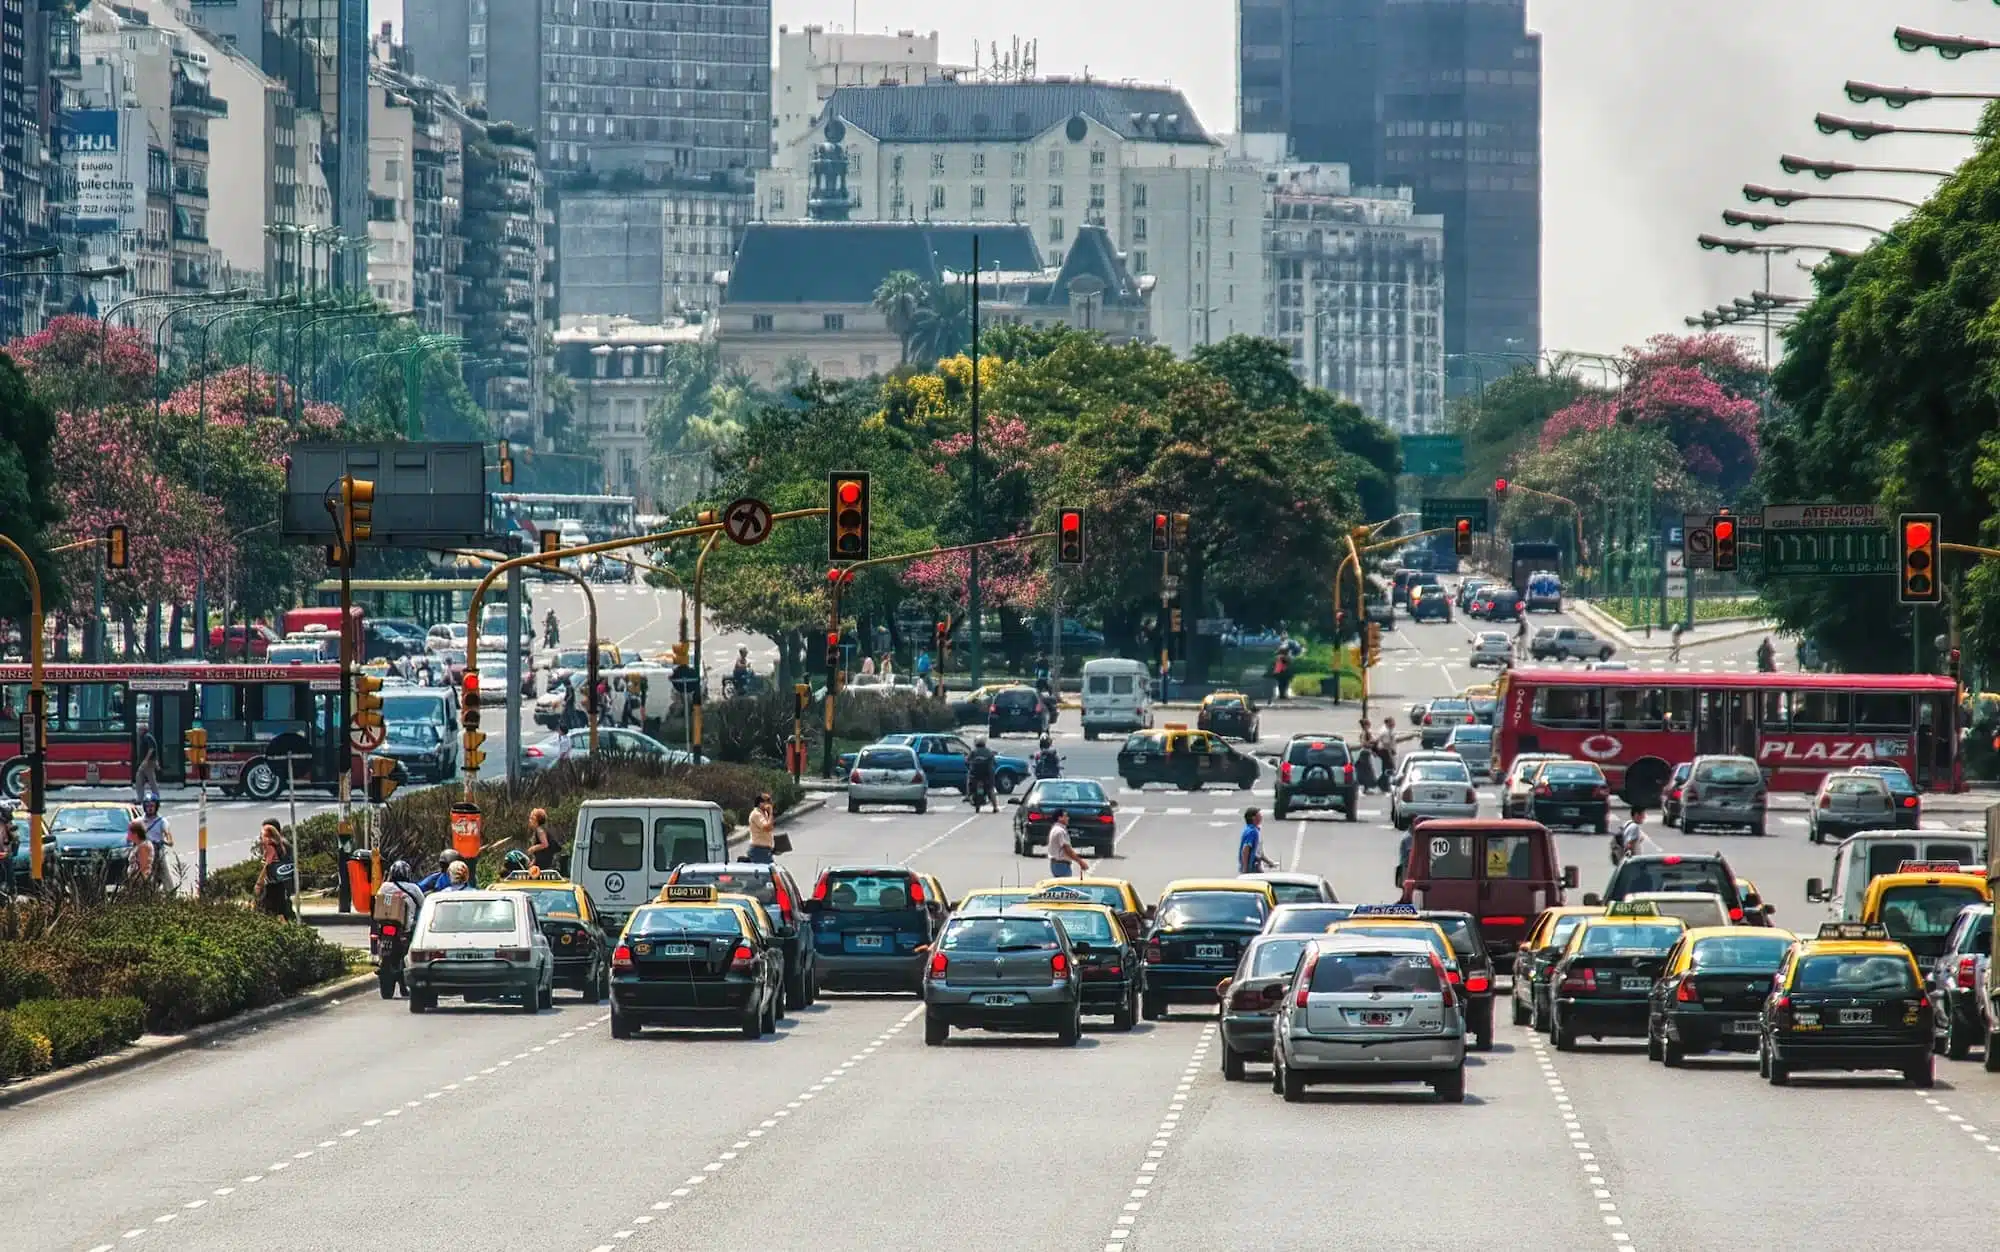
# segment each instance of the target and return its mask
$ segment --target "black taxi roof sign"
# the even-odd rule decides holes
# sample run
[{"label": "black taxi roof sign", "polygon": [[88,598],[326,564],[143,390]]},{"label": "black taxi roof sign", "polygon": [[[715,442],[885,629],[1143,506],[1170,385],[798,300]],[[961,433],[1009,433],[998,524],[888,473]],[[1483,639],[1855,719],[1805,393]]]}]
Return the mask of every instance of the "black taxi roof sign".
[{"label": "black taxi roof sign", "polygon": [[1394,904],[1364,904],[1355,907],[1349,916],[1355,918],[1367,916],[1403,916],[1416,917],[1419,912],[1414,905],[1406,903]]},{"label": "black taxi roof sign", "polygon": [[1095,901],[1089,894],[1075,888],[1050,886],[1024,898],[1022,902],[1026,904],[1041,903],[1091,903]]},{"label": "black taxi roof sign", "polygon": [[1964,872],[1962,863],[1957,861],[1940,861],[1907,860],[1900,862],[1897,873],[1953,873]]},{"label": "black taxi roof sign", "polygon": [[718,901],[720,893],[713,884],[670,884],[662,889],[657,901],[664,903],[693,903],[712,904]]},{"label": "black taxi roof sign", "polygon": [[1877,923],[1849,922],[1828,922],[1820,925],[1816,938],[1823,940],[1872,940],[1889,941],[1891,936],[1885,924]]},{"label": "black taxi roof sign", "polygon": [[1657,905],[1651,901],[1616,901],[1605,904],[1603,917],[1660,917]]}]

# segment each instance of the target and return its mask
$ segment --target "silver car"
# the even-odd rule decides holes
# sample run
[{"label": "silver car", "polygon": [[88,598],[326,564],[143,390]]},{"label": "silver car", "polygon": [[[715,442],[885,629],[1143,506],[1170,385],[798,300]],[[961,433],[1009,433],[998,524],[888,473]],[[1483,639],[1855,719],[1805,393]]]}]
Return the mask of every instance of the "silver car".
[{"label": "silver car", "polygon": [[439,995],[458,994],[470,1001],[516,998],[524,1011],[531,1013],[552,1004],[554,964],[553,951],[537,918],[532,900],[526,892],[468,891],[435,892],[425,899],[415,927],[405,968],[411,1013],[421,1013],[436,1007]]},{"label": "silver car", "polygon": [[953,914],[927,952],[922,983],[926,1045],[944,1045],[952,1028],[1054,1033],[1065,1046],[1073,1046],[1081,1039],[1081,973],[1066,933],[1048,913],[1022,907],[1007,910]]},{"label": "silver car", "polygon": [[1479,634],[1473,643],[1469,659],[1470,666],[1476,668],[1486,665],[1501,667],[1511,662],[1513,651],[1511,637],[1503,632],[1485,631]]},{"label": "silver car", "polygon": [[1891,828],[1895,821],[1895,803],[1884,778],[1879,775],[1857,772],[1839,773],[1829,772],[1822,779],[1808,813],[1808,836],[1811,843],[1838,842],[1856,831]]},{"label": "silver car", "polygon": [[1416,761],[1400,773],[1391,795],[1391,819],[1397,829],[1407,829],[1419,818],[1448,818],[1469,819],[1478,817],[1478,796],[1471,773],[1462,759],[1453,756]]},{"label": "silver car", "polygon": [[1475,778],[1486,779],[1492,776],[1494,730],[1490,724],[1459,725],[1451,731],[1444,748],[1459,755]]},{"label": "silver car", "polygon": [[1221,984],[1221,1068],[1226,1081],[1244,1081],[1246,1063],[1270,1060],[1273,1024],[1278,1012],[1278,1001],[1284,997],[1303,952],[1324,930],[1323,925],[1312,933],[1258,934],[1243,950],[1235,974]]},{"label": "silver car", "polygon": [[1573,627],[1544,627],[1537,630],[1529,645],[1530,658],[1534,660],[1609,660],[1615,652],[1614,646],[1585,629]]},{"label": "silver car", "polygon": [[1747,828],[1754,836],[1766,834],[1766,787],[1764,777],[1756,762],[1748,756],[1707,755],[1695,757],[1687,783],[1682,788],[1681,831],[1692,836],[1700,827],[1724,827]]},{"label": "silver car", "polygon": [[1309,1084],[1345,1082],[1419,1082],[1431,1085],[1443,1103],[1461,1103],[1465,1092],[1465,1024],[1443,966],[1427,942],[1415,939],[1334,936],[1314,940],[1305,950],[1290,983],[1297,993],[1281,995],[1272,1029],[1273,1087],[1288,1102],[1301,1101]]},{"label": "silver car", "polygon": [[857,756],[848,778],[848,812],[859,812],[863,805],[909,805],[918,815],[927,812],[927,781],[919,758],[913,747],[895,744],[878,744],[864,748]]}]

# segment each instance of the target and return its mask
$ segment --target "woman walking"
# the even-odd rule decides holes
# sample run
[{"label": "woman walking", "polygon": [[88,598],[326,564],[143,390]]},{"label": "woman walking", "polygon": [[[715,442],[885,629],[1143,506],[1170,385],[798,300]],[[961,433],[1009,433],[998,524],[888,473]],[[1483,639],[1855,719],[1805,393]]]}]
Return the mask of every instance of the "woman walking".
[{"label": "woman walking", "polygon": [[257,911],[296,921],[291,898],[291,850],[280,825],[275,819],[265,819],[260,830],[259,849],[263,864],[256,885]]}]

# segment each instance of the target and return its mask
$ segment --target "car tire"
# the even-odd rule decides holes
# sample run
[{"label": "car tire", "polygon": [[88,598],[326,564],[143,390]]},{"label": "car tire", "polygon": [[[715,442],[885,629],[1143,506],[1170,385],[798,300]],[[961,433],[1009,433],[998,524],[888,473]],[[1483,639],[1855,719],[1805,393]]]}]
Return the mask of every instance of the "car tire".
[{"label": "car tire", "polygon": [[1608,824],[1609,820],[1607,815],[1597,819],[1594,829],[1596,834],[1601,835],[1608,834]]},{"label": "car tire", "polygon": [[1139,1012],[1137,988],[1133,988],[1112,1015],[1112,1030],[1119,1032],[1130,1032],[1135,1028]]},{"label": "car tire", "polygon": [[1762,1067],[1767,1082],[1773,1086],[1788,1086],[1791,1078],[1791,1066],[1775,1057],[1766,1055],[1763,1060]]},{"label": "car tire", "polygon": [[1282,1071],[1279,1080],[1279,1087],[1283,1100],[1288,1103],[1298,1103],[1304,1100],[1306,1092],[1306,1085],[1301,1076],[1289,1066]]},{"label": "car tire", "polygon": [[1661,1041],[1661,1054],[1660,1059],[1666,1068],[1681,1068],[1685,1062],[1686,1050],[1683,1044],[1663,1034]]},{"label": "car tire", "polygon": [[1510,1001],[1512,1012],[1512,1024],[1517,1027],[1528,1026],[1532,1018],[1531,1009],[1523,1006],[1518,998],[1510,995]]},{"label": "car tire", "polygon": [[1955,1010],[1947,1009],[1947,1029],[1942,1041],[1942,1051],[1950,1060],[1965,1060],[1969,1054],[1972,1044],[1972,1030],[1969,1024],[1963,1022],[1961,1015]]},{"label": "car tire", "polygon": [[1440,1103],[1455,1104],[1463,1104],[1465,1097],[1465,1072],[1462,1065],[1446,1072],[1433,1081],[1432,1085]]},{"label": "car tire", "polygon": [[950,1027],[941,1015],[926,1012],[924,1020],[924,1039],[926,1046],[942,1046],[948,1041]]},{"label": "car tire", "polygon": [[927,798],[918,801],[913,804],[913,812],[917,815],[923,815],[927,813],[928,809],[928,803]]},{"label": "car tire", "polygon": [[436,1008],[436,998],[435,994],[416,992],[412,991],[409,998],[409,1011],[413,1014],[421,1014]]},{"label": "car tire", "polygon": [[811,1003],[808,991],[808,981],[805,970],[801,969],[797,974],[786,974],[785,985],[785,994],[790,1005],[799,1008],[807,1007]]},{"label": "car tire", "polygon": [[1985,1035],[1983,1067],[1988,1072],[2000,1072],[2000,1031],[1988,1030]]},{"label": "car tire", "polygon": [[763,1012],[761,1007],[753,1004],[744,1010],[739,1025],[741,1036],[746,1039],[753,1040],[759,1039],[763,1033]]},{"label": "car tire", "polygon": [[585,997],[586,1001],[593,1004],[602,1004],[609,998],[609,965],[600,964],[592,975]]},{"label": "car tire", "polygon": [[639,1028],[614,1006],[610,1018],[610,1028],[611,1036],[616,1040],[624,1040],[636,1037]]},{"label": "car tire", "polygon": [[1243,1054],[1230,1047],[1225,1039],[1221,1046],[1221,1071],[1226,1082],[1241,1082],[1246,1080],[1246,1064]]},{"label": "car tire", "polygon": [[1094,728],[1085,727],[1083,731],[1083,735],[1086,741],[1094,741],[1098,738],[1097,733]]},{"label": "car tire", "polygon": [[1020,839],[1018,837],[1014,842],[1014,854],[1018,857],[1026,857],[1031,855],[1031,848]]},{"label": "car tire", "polygon": [[1081,1009],[1079,1004],[1069,1020],[1056,1032],[1059,1046],[1074,1047],[1078,1045],[1082,1037]]},{"label": "car tire", "polygon": [[1286,820],[1289,812],[1289,809],[1283,801],[1275,801],[1273,807],[1273,814],[1274,820],[1281,821]]},{"label": "car tire", "polygon": [[1576,1050],[1576,1037],[1574,1025],[1564,1020],[1560,1014],[1552,1010],[1550,1032],[1553,1045],[1557,1050],[1566,1052]]},{"label": "car tire", "polygon": [[1935,1056],[1927,1049],[1916,1064],[1904,1070],[1904,1078],[1918,1089],[1929,1089],[1935,1086]]},{"label": "car tire", "polygon": [[1483,1052],[1491,1051],[1493,1040],[1493,1007],[1490,1001],[1477,1020],[1468,1021],[1469,1033],[1474,1037],[1473,1050]]},{"label": "car tire", "polygon": [[1760,838],[1766,836],[1767,830],[1766,824],[1761,821],[1751,826],[1749,832],[1752,836]]},{"label": "car tire", "polygon": [[1662,818],[1662,822],[1664,826],[1670,829],[1677,828],[1679,821],[1679,817],[1672,815],[1663,813]]},{"label": "car tire", "polygon": [[522,1011],[531,1015],[540,1012],[540,990],[538,981],[532,978],[524,983],[519,993],[520,1004]]},{"label": "car tire", "polygon": [[858,813],[862,810],[860,804],[850,797],[847,804],[848,812],[852,813]]},{"label": "car tire", "polygon": [[544,1010],[553,1008],[554,993],[553,980],[548,985],[539,989],[537,995],[537,1010]]},{"label": "car tire", "polygon": [[1141,1017],[1147,1021],[1157,1021],[1165,1017],[1167,1007],[1163,998],[1150,993],[1144,993],[1141,999]]},{"label": "car tire", "polygon": [[1646,1039],[1647,1059],[1656,1063],[1662,1059],[1662,1036],[1656,1032],[1653,1026],[1649,1021]]},{"label": "car tire", "polygon": [[995,777],[995,788],[1001,795],[1011,795],[1021,781],[1020,777],[1010,772],[998,772]]},{"label": "car tire", "polygon": [[760,1023],[760,1027],[763,1033],[776,1033],[781,1015],[780,1000],[781,992],[773,995],[764,1010]]}]

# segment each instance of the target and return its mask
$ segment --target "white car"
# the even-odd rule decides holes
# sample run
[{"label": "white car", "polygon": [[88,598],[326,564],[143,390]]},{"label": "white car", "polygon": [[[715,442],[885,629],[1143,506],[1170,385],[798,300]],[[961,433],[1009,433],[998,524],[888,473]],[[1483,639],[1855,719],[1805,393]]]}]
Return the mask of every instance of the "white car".
[{"label": "white car", "polygon": [[412,936],[406,969],[410,1011],[418,1014],[435,1007],[440,995],[457,994],[471,1000],[516,999],[523,1010],[532,1013],[551,1006],[553,987],[553,950],[539,923],[532,898],[526,892],[444,891],[426,897]]},{"label": "white car", "polygon": [[463,623],[441,623],[430,628],[426,637],[426,649],[434,653],[457,649],[461,651],[465,649],[469,633],[467,626]]},{"label": "white car", "polygon": [[877,744],[861,749],[848,776],[848,812],[859,812],[863,805],[909,805],[918,815],[927,812],[927,781],[919,759],[913,747],[897,744]]},{"label": "white car", "polygon": [[1432,818],[1470,819],[1478,817],[1479,801],[1472,774],[1464,761],[1455,754],[1425,754],[1424,758],[1409,762],[1399,772],[1391,793],[1391,817],[1396,829],[1409,829],[1415,819]]},{"label": "white car", "polygon": [[1512,659],[1512,646],[1510,637],[1503,632],[1493,631],[1479,632],[1473,642],[1469,662],[1475,668],[1487,665],[1502,666]]},{"label": "white car", "polygon": [[1652,904],[1661,916],[1679,918],[1690,930],[1702,927],[1726,926],[1731,924],[1727,903],[1719,894],[1704,892],[1659,891],[1634,893],[1624,898],[1630,903],[1648,902]]}]

